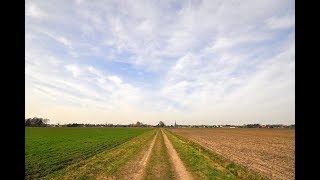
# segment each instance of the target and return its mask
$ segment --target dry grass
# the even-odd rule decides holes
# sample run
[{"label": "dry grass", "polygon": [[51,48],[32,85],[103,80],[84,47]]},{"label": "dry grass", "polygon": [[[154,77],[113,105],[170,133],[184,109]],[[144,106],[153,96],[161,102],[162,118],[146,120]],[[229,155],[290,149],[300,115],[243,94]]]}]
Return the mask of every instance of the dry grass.
[{"label": "dry grass", "polygon": [[192,129],[182,128],[180,129],[171,129],[171,131],[177,134],[188,138],[213,151],[223,156],[228,159],[255,171],[263,175],[272,179],[294,179],[294,173],[295,167],[294,163],[295,153],[295,146],[294,141],[295,137],[295,133],[294,129],[227,129],[223,128],[205,129]]}]

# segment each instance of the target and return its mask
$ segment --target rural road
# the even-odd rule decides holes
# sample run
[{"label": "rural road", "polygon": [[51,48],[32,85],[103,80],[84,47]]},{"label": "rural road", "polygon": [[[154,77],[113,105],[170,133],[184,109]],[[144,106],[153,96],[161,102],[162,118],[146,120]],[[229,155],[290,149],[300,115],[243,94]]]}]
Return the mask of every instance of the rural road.
[{"label": "rural road", "polygon": [[135,180],[142,179],[148,162],[152,153],[153,148],[157,138],[157,136],[159,132],[157,132],[152,140],[147,146],[148,147],[144,148],[141,152],[140,151],[137,157],[131,161],[128,162],[121,170],[122,173],[117,177],[114,179],[126,179]]},{"label": "rural road", "polygon": [[[157,130],[157,132],[154,136],[153,139],[146,148],[144,148],[134,160],[128,163],[124,169],[121,169],[127,173],[121,175],[117,178],[121,178],[125,176],[125,179],[129,179],[138,180],[147,178],[148,179],[146,175],[147,168],[151,158],[152,157],[155,150],[154,148],[159,148],[159,146],[155,146],[156,142],[160,142],[161,136],[163,136],[164,143],[164,147],[165,151],[168,154],[166,162],[167,161],[171,164],[172,170],[174,174],[174,179],[178,179],[189,180],[193,179],[191,173],[187,171],[187,170],[176,151],[165,133],[161,130]],[[157,173],[169,173],[167,172],[161,172],[163,171]],[[151,167],[154,168],[158,168],[156,167]]]},{"label": "rural road", "polygon": [[[186,168],[170,140],[162,129],[157,129],[151,134],[147,134],[139,138],[139,137],[129,142],[125,147],[125,149],[121,148],[116,148],[112,151],[96,155],[82,164],[81,168],[70,166],[72,170],[68,170],[65,174],[61,174],[60,178],[56,179],[71,179],[70,177],[77,179],[84,177],[96,179],[128,179],[132,180],[157,179],[178,179],[189,180],[194,179],[192,175]],[[128,158],[125,163],[113,172],[111,172],[109,168],[113,168],[119,162],[111,160],[123,157],[121,156]],[[142,147],[139,151],[134,152],[134,150],[141,141],[146,143],[141,143]],[[134,157],[126,156],[122,156],[128,153],[136,153]],[[109,161],[113,163],[104,163]]]},{"label": "rural road", "polygon": [[168,151],[168,153],[170,157],[172,163],[175,170],[176,175],[177,179],[189,180],[193,179],[191,173],[187,171],[186,167],[185,167],[176,151],[173,146],[172,144],[164,132],[161,129],[162,134],[164,138],[164,141]]},{"label": "rural road", "polygon": [[142,179],[144,172],[145,169],[149,159],[150,159],[151,154],[152,150],[153,150],[157,135],[160,132],[157,132],[150,145],[146,152],[143,152],[144,156],[139,161],[134,164],[134,169],[137,169],[137,172],[133,173],[132,176],[133,177],[127,177],[128,179],[139,180],[137,179]]}]

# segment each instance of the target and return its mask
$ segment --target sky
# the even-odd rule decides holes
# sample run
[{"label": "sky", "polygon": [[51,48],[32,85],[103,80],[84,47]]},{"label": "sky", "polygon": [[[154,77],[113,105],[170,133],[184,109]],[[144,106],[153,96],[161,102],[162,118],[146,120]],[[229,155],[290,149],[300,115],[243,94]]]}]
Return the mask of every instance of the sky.
[{"label": "sky", "polygon": [[101,123],[126,124],[140,122],[156,125],[160,120],[169,125],[174,123],[181,124],[233,124],[238,125],[255,123],[266,124],[295,124],[295,5],[293,0],[181,0],[138,0],[134,1],[110,0],[26,0],[25,9],[25,118],[40,117],[51,119],[49,123]]}]

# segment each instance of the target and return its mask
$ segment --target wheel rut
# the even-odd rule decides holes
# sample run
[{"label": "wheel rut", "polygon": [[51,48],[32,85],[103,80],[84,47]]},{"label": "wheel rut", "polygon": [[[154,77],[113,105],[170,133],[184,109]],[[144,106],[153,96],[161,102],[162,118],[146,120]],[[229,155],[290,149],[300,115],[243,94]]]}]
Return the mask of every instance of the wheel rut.
[{"label": "wheel rut", "polygon": [[[157,132],[154,137],[149,146],[149,147],[142,152],[140,154],[135,162],[136,163],[130,163],[131,168],[125,168],[127,171],[124,176],[125,176],[125,179],[130,179],[135,180],[142,179],[147,164],[149,160],[152,153],[157,136],[159,132]],[[120,178],[121,180],[121,177]]]},{"label": "wheel rut", "polygon": [[173,165],[175,172],[177,180],[178,179],[186,180],[190,180],[193,179],[191,173],[187,171],[187,170],[180,158],[178,154],[174,148],[172,144],[165,133],[161,130],[162,136],[163,134],[164,141],[168,151],[168,153],[170,157],[171,162]]}]

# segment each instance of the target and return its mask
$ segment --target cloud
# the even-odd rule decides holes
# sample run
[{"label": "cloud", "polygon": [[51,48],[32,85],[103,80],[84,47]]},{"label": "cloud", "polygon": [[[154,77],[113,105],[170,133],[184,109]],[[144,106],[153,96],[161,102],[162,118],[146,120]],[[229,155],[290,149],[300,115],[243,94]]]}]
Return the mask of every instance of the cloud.
[{"label": "cloud", "polygon": [[70,65],[66,65],[65,68],[72,73],[72,75],[76,78],[81,74],[81,70],[79,69],[77,65],[73,64],[68,64]]},{"label": "cloud", "polygon": [[25,7],[26,15],[26,16],[34,18],[41,19],[46,17],[46,15],[36,4],[32,3],[26,3],[26,9]]},{"label": "cloud", "polygon": [[57,38],[57,41],[61,43],[67,47],[70,48],[72,48],[72,46],[69,40],[68,40],[64,37],[61,36]]},{"label": "cloud", "polygon": [[122,81],[119,77],[115,76],[109,76],[108,79],[117,84],[121,84],[122,82]]},{"label": "cloud", "polygon": [[290,16],[284,16],[279,18],[275,17],[272,17],[266,20],[266,22],[267,26],[271,29],[281,29],[290,28],[294,26],[295,25],[295,21],[294,17]]}]

